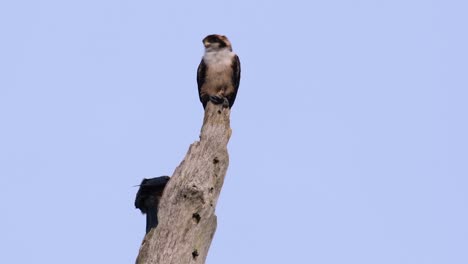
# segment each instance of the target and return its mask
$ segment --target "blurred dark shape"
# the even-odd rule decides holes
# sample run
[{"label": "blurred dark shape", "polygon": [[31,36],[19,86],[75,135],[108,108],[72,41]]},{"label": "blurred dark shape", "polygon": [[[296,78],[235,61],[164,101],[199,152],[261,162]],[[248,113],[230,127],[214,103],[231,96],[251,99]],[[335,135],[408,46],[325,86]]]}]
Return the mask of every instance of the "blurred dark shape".
[{"label": "blurred dark shape", "polygon": [[142,214],[146,214],[146,234],[153,228],[157,226],[158,222],[158,206],[163,193],[165,187],[170,178],[171,177],[165,176],[158,177],[147,179],[143,179],[140,185],[140,187],[136,195],[135,203],[135,207],[141,210]]}]

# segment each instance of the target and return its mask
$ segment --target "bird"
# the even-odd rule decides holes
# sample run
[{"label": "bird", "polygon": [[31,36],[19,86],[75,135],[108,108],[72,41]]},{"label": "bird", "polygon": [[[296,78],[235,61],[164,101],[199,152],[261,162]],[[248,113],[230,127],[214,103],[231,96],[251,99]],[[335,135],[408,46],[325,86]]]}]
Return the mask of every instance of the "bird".
[{"label": "bird", "polygon": [[161,198],[165,187],[170,178],[169,176],[161,176],[157,177],[148,179],[144,178],[141,183],[138,191],[136,195],[135,203],[135,207],[140,210],[143,214],[146,214],[146,233],[147,233],[158,225],[158,215],[157,217],[159,202]]},{"label": "bird", "polygon": [[197,80],[199,97],[204,109],[205,108],[209,100],[215,104],[223,104],[223,107],[232,107],[236,98],[237,92],[239,87],[241,72],[241,67],[239,57],[233,52],[231,43],[225,35],[212,34],[205,37],[202,42],[203,42],[205,49],[204,54],[198,67],[197,74]]}]

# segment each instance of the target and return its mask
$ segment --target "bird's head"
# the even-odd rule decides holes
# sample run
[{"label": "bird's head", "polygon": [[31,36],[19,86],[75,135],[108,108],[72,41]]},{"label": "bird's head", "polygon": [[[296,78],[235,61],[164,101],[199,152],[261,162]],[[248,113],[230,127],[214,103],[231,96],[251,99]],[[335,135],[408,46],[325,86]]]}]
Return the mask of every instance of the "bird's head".
[{"label": "bird's head", "polygon": [[224,49],[228,49],[228,50],[232,51],[232,47],[230,42],[226,36],[222,35],[213,34],[207,36],[203,39],[203,43],[206,51],[216,51]]}]

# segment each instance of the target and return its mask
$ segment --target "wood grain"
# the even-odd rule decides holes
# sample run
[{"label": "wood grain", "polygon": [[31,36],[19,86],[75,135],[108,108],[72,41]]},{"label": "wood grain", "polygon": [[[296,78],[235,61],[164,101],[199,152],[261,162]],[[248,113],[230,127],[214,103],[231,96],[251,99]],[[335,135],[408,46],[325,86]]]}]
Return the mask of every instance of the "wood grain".
[{"label": "wood grain", "polygon": [[209,102],[206,107],[204,119],[199,141],[194,142],[190,147],[184,159],[175,170],[164,191],[159,207],[159,224],[146,235],[141,246],[136,262],[138,264],[170,264],[205,263],[206,257],[217,226],[217,219],[215,213],[215,209],[229,163],[227,145],[231,135],[230,120],[230,109]]}]

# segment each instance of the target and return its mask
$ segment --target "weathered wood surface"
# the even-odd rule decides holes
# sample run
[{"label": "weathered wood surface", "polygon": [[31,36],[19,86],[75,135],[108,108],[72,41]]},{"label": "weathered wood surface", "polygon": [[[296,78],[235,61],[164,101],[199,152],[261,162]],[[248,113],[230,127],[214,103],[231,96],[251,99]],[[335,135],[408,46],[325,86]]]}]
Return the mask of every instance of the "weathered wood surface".
[{"label": "weathered wood surface", "polygon": [[208,103],[205,110],[205,115],[199,141],[194,142],[190,147],[184,159],[174,172],[165,190],[159,206],[159,225],[147,234],[142,243],[136,262],[138,264],[170,264],[205,263],[206,257],[217,226],[217,219],[215,213],[215,209],[229,163],[229,158],[227,150],[227,145],[231,135],[230,122],[230,110],[219,105]]}]

